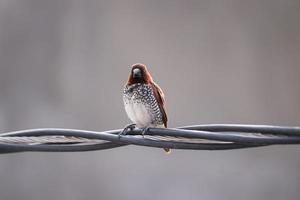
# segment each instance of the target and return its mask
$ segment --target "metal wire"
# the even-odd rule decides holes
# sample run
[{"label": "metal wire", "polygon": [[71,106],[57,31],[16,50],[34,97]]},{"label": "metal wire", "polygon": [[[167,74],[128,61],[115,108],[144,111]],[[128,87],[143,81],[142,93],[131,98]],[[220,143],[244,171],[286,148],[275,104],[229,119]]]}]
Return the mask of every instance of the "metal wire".
[{"label": "metal wire", "polygon": [[126,145],[136,145],[160,148],[182,149],[205,150],[219,150],[236,149],[258,147],[272,145],[300,144],[300,127],[267,126],[263,125],[246,125],[224,124],[211,124],[207,125],[199,125],[165,129],[159,128],[149,128],[144,136],[141,135],[142,129],[137,129],[127,132],[127,135],[118,136],[121,130],[114,130],[102,132],[66,129],[35,129],[18,131],[0,134],[0,153],[11,153],[29,151],[60,152],[90,151],[108,149],[119,147]]}]

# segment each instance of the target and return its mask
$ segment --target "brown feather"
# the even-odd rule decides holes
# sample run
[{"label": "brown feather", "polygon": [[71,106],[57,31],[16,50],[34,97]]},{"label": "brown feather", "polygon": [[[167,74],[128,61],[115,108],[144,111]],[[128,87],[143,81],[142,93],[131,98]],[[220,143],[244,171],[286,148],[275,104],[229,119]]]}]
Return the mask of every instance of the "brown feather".
[{"label": "brown feather", "polygon": [[153,80],[145,65],[140,63],[136,63],[138,64],[135,64],[131,66],[131,70],[127,83],[127,85],[131,85],[137,83],[135,79],[132,76],[132,72],[135,68],[139,68],[142,72],[143,76],[141,81],[138,83],[143,83],[148,84],[152,82],[153,82]]},{"label": "brown feather", "polygon": [[[152,87],[153,93],[155,98],[158,103],[159,108],[161,113],[162,113],[162,117],[163,123],[165,128],[167,128],[167,124],[168,120],[165,108],[165,99],[163,91],[161,89],[153,80],[145,65],[140,63],[138,63],[131,66],[131,71],[127,81],[126,85],[131,85],[137,83],[141,83],[148,84]],[[132,73],[135,68],[139,68],[142,72],[143,75],[141,80],[138,81],[133,78]],[[172,153],[171,152],[171,149],[167,148],[164,148],[165,152],[168,154]]]},{"label": "brown feather", "polygon": [[158,103],[159,108],[162,114],[163,122],[166,129],[167,127],[167,122],[168,120],[167,115],[165,109],[165,99],[164,94],[160,87],[154,82],[148,70],[147,69],[146,65],[140,63],[136,63],[131,66],[131,70],[127,83],[127,85],[131,85],[137,83],[135,79],[134,79],[132,75],[132,71],[136,68],[139,68],[142,72],[142,80],[139,80],[139,83],[150,84],[152,88],[154,95],[155,98]]},{"label": "brown feather", "polygon": [[153,82],[151,83],[150,83],[153,90],[154,95],[158,103],[159,108],[162,114],[163,122],[166,129],[167,127],[167,122],[168,120],[165,108],[165,101],[164,94],[160,87],[154,82]]}]

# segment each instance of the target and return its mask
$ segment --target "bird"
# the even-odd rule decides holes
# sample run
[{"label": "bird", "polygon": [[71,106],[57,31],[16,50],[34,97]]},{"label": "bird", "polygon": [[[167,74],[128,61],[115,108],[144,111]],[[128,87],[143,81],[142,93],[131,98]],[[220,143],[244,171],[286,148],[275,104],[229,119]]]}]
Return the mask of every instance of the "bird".
[{"label": "bird", "polygon": [[[124,87],[123,92],[123,100],[126,113],[129,118],[133,123],[126,126],[123,130],[118,136],[125,135],[128,129],[134,129],[135,127],[143,129],[142,134],[143,136],[150,127],[159,128],[167,128],[168,119],[165,107],[165,97],[163,92],[159,85],[154,82],[151,75],[147,69],[146,65],[140,63],[132,64],[129,76],[127,82]],[[171,153],[169,148],[163,148],[167,153]]]}]

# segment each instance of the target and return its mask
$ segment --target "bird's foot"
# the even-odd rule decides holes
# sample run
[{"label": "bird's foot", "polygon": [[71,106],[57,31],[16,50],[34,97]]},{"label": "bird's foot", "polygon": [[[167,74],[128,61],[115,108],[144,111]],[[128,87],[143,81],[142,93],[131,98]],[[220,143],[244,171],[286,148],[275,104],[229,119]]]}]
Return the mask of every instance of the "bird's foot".
[{"label": "bird's foot", "polygon": [[143,139],[145,134],[146,134],[150,127],[148,124],[147,126],[145,126],[142,130],[142,134],[141,132]]},{"label": "bird's foot", "polygon": [[136,126],[136,124],[132,123],[134,124],[129,124],[118,134],[119,138],[123,135],[126,135],[128,131],[129,131],[133,130]]}]

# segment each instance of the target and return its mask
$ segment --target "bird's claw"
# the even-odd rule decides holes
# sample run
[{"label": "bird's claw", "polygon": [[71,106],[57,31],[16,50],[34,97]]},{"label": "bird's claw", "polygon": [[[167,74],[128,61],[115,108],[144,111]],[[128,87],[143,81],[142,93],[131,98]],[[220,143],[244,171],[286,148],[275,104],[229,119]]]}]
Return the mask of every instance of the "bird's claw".
[{"label": "bird's claw", "polygon": [[136,126],[136,124],[132,123],[134,124],[130,124],[128,125],[118,134],[119,138],[123,135],[126,135],[128,131],[129,131],[133,130]]},{"label": "bird's claw", "polygon": [[147,134],[148,129],[149,131],[150,126],[147,126],[142,129],[142,134],[141,132],[143,139],[146,132]]}]

